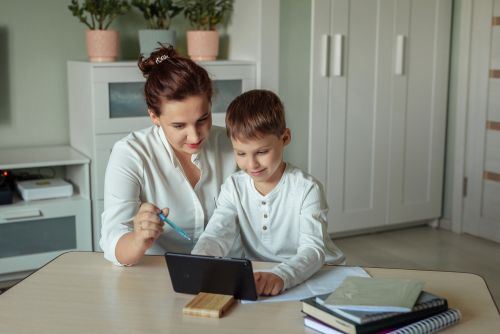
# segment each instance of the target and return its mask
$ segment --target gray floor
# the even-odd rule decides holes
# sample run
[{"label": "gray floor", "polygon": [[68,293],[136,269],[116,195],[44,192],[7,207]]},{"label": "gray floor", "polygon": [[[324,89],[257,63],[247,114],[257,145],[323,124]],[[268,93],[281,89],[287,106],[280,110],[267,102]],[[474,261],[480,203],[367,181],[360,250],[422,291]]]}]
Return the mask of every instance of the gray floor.
[{"label": "gray floor", "polygon": [[406,229],[335,239],[334,241],[346,255],[348,264],[353,265],[396,268],[421,269],[456,271],[475,273],[484,278],[497,305],[500,306],[500,244],[465,234],[458,234],[440,229],[435,229],[428,226],[421,226]]}]

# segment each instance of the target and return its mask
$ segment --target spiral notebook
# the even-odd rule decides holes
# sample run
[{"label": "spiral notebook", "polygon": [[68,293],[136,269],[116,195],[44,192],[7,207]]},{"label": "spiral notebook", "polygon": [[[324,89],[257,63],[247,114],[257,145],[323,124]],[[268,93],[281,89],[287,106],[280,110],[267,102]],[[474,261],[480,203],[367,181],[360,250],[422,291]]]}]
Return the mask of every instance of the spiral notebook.
[{"label": "spiral notebook", "polygon": [[457,309],[449,309],[446,311],[413,323],[395,330],[386,332],[389,334],[429,334],[434,333],[443,329],[451,326],[459,322],[461,318],[461,312]]}]

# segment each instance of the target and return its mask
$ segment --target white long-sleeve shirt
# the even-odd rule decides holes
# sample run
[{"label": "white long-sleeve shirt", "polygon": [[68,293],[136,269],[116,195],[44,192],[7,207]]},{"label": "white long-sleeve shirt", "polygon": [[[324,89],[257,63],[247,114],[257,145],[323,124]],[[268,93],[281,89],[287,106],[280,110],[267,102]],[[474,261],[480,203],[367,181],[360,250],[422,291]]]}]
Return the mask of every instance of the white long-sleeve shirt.
[{"label": "white long-sleeve shirt", "polygon": [[280,181],[270,193],[264,196],[257,191],[251,177],[243,171],[233,174],[224,182],[217,203],[217,207],[200,239],[193,249],[192,254],[226,256],[235,242],[239,242],[240,235],[245,257],[253,260],[279,262],[271,271],[284,280],[284,290],[297,285],[319,270],[324,263],[344,263],[344,255],[333,243],[328,235],[326,217],[328,209],[322,187],[314,178],[288,163]]},{"label": "white long-sleeve shirt", "polygon": [[[104,199],[100,245],[106,259],[118,264],[115,254],[116,245],[119,239],[131,229],[123,224],[131,224],[142,202],[150,202],[159,208],[170,207],[169,218],[189,234],[195,241],[200,236],[215,207],[215,202],[223,181],[237,169],[231,145],[224,128],[213,127],[207,140],[200,152],[192,155],[192,161],[201,171],[200,180],[193,189],[183,172],[182,168],[177,159],[161,128],[152,125],[152,127],[131,133],[113,146],[105,176]],[[194,246],[194,242],[185,240],[165,224],[165,231],[146,254],[162,254],[166,251],[189,253]]]}]

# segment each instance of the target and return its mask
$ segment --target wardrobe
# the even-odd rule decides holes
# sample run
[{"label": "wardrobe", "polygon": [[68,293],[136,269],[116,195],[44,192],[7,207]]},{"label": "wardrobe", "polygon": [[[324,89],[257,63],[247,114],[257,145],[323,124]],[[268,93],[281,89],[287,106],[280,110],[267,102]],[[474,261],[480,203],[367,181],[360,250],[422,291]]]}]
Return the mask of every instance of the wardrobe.
[{"label": "wardrobe", "polygon": [[312,0],[309,148],[309,170],[324,186],[329,206],[329,233],[349,233],[431,221],[441,216],[442,204],[450,40],[452,0]]}]

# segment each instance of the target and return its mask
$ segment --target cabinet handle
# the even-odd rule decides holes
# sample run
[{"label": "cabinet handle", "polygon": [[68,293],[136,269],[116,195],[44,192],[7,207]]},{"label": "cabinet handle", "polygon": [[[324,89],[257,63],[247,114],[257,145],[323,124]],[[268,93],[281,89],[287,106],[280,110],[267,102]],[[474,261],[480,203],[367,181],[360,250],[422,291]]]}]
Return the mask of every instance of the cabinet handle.
[{"label": "cabinet handle", "polygon": [[341,34],[335,34],[334,37],[334,56],[333,75],[336,76],[341,76],[343,75],[342,71],[343,59],[343,35]]},{"label": "cabinet handle", "polygon": [[10,212],[6,212],[1,215],[2,218],[6,220],[11,220],[15,219],[28,218],[39,217],[43,216],[41,211],[37,209],[32,209],[34,210],[14,211]]},{"label": "cabinet handle", "polygon": [[321,52],[323,59],[322,57],[321,64],[321,76],[324,77],[328,77],[329,75],[329,64],[330,44],[330,37],[328,34],[324,34],[323,36],[322,34],[321,45]]},{"label": "cabinet handle", "polygon": [[396,39],[396,55],[395,70],[395,74],[398,75],[404,75],[404,61],[405,41],[405,36],[403,35],[398,35]]}]

